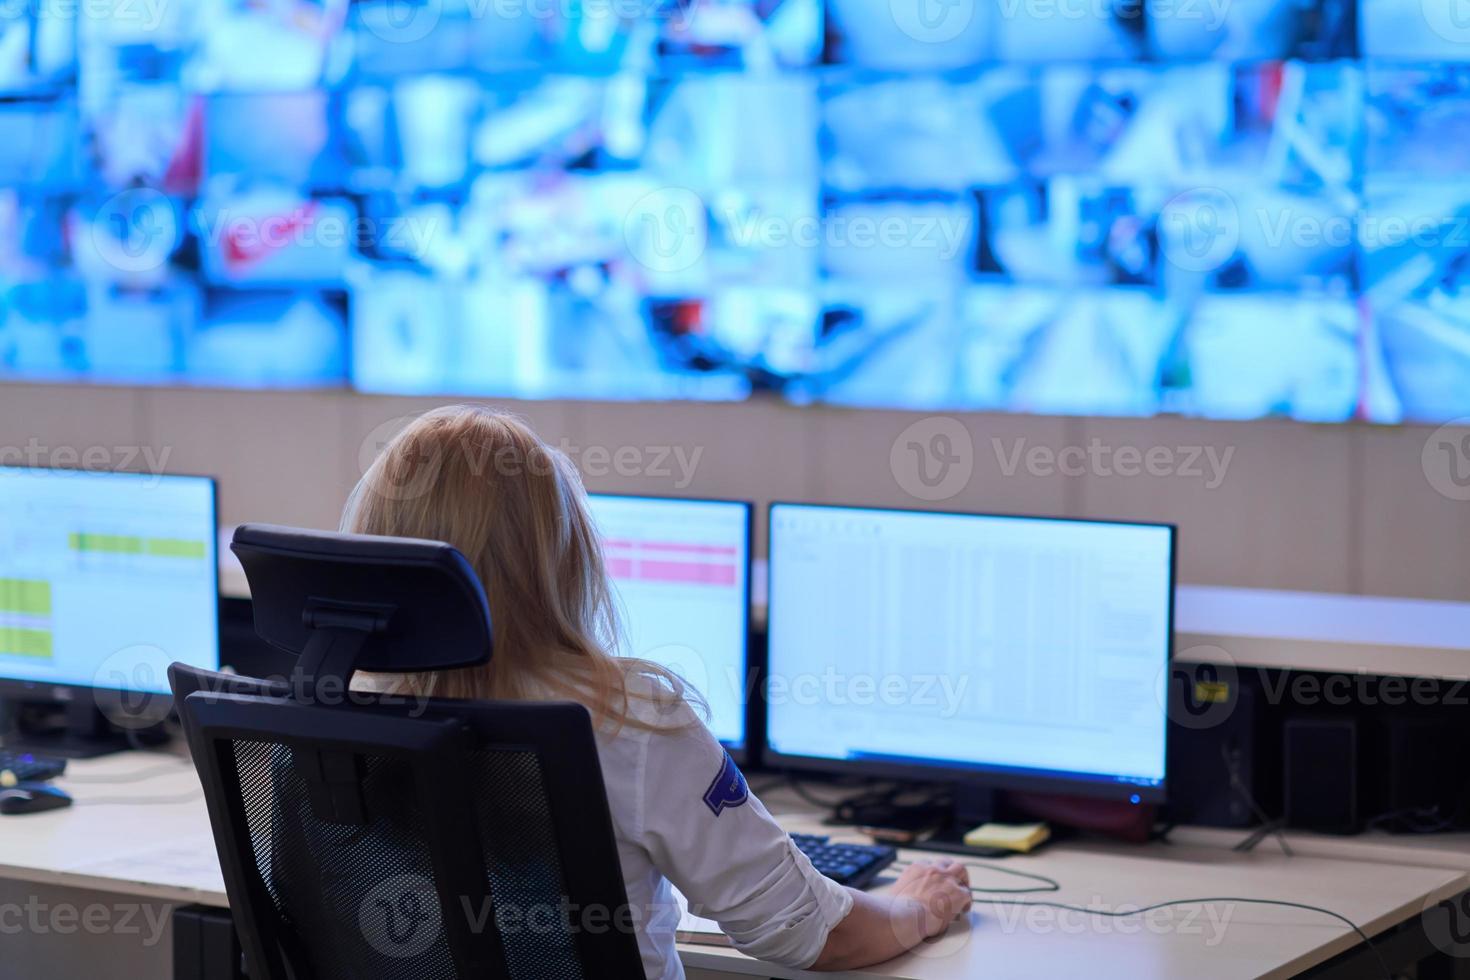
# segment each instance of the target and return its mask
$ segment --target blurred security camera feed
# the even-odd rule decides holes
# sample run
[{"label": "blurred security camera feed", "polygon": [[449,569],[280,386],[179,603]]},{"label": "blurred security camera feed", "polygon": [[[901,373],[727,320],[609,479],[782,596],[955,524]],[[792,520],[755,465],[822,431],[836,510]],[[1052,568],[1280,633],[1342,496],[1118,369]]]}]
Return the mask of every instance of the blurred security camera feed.
[{"label": "blurred security camera feed", "polygon": [[1470,415],[1470,22],[1450,0],[209,0],[16,5],[0,11],[0,378],[267,387],[352,385],[368,392],[545,398],[730,400],[769,390],[792,400],[867,407],[1334,421],[1441,421]]}]

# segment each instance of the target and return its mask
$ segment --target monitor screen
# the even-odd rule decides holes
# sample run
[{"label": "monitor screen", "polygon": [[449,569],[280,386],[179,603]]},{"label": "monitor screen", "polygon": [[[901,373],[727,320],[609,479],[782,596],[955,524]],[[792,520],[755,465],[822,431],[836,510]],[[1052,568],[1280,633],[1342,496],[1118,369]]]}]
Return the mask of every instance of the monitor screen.
[{"label": "monitor screen", "polygon": [[777,504],[771,512],[768,709],[768,746],[771,756],[796,765],[922,776],[943,770],[1000,787],[1061,789],[1080,793],[1157,800],[1163,798],[1167,710],[1161,694],[1170,655],[1175,531],[1166,526]]},{"label": "monitor screen", "polygon": [[209,669],[219,668],[217,531],[214,480],[198,477],[0,467],[0,686],[14,682],[168,694],[168,664],[177,661]]},{"label": "monitor screen", "polygon": [[20,2],[0,28],[0,376],[101,382],[267,386],[349,385],[376,393],[562,398],[730,400],[770,388],[797,402],[963,411],[1439,422],[1470,415],[1470,313],[1466,245],[1470,53],[1452,0],[1253,0],[1244,3],[867,0],[218,0],[208,3],[85,3],[86,17]]},{"label": "monitor screen", "polygon": [[750,504],[738,502],[592,495],[589,502],[603,538],[608,569],[616,593],[624,634],[624,655],[641,657],[673,669],[703,695],[710,709],[709,728],[729,748],[745,747],[746,663],[749,629]]}]

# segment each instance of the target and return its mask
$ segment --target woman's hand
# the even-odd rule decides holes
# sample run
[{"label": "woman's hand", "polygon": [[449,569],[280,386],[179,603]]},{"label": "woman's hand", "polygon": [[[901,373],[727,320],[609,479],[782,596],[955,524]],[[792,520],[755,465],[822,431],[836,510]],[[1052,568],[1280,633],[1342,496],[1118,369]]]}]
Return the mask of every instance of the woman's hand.
[{"label": "woman's hand", "polygon": [[905,868],[892,888],[879,895],[853,891],[853,907],[847,917],[832,930],[821,954],[811,968],[817,970],[845,970],[859,968],[886,961],[944,932],[956,918],[968,912],[972,903],[968,871],[960,862],[947,858],[917,862]]},{"label": "woman's hand", "polygon": [[889,894],[896,900],[911,902],[922,913],[919,919],[922,938],[931,938],[944,932],[955,919],[968,912],[972,904],[972,895],[968,870],[962,863],[950,858],[941,858],[935,861],[915,862],[904,869]]}]

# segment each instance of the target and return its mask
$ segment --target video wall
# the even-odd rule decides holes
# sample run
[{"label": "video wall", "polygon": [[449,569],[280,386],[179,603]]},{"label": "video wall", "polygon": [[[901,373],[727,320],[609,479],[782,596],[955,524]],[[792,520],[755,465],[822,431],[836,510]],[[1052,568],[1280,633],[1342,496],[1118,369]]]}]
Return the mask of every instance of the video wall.
[{"label": "video wall", "polygon": [[0,379],[237,386],[353,386],[368,392],[529,398],[738,399],[767,390],[794,401],[935,410],[1432,422],[1470,415],[1470,27],[1450,0],[243,0],[33,2],[0,11]]}]

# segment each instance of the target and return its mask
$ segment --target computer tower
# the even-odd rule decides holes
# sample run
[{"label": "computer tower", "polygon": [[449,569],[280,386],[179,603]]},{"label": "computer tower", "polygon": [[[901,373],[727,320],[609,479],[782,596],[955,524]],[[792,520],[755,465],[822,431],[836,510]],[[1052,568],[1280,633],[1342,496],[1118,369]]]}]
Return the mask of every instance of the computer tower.
[{"label": "computer tower", "polygon": [[1202,687],[1193,681],[1189,665],[1176,665],[1176,673],[1182,670],[1184,683],[1172,684],[1167,775],[1170,819],[1176,823],[1220,827],[1247,827],[1259,822],[1250,803],[1257,793],[1259,740],[1255,690],[1239,683],[1213,682]]},{"label": "computer tower", "polygon": [[1463,718],[1402,714],[1382,718],[1374,728],[1376,735],[1364,749],[1368,776],[1369,814],[1381,829],[1402,832],[1417,832],[1463,829],[1470,814],[1470,734],[1470,724]]},{"label": "computer tower", "polygon": [[1289,827],[1336,834],[1352,834],[1363,830],[1363,782],[1360,777],[1359,723],[1354,719],[1298,719],[1286,721],[1283,739],[1283,793],[1286,823]]}]

